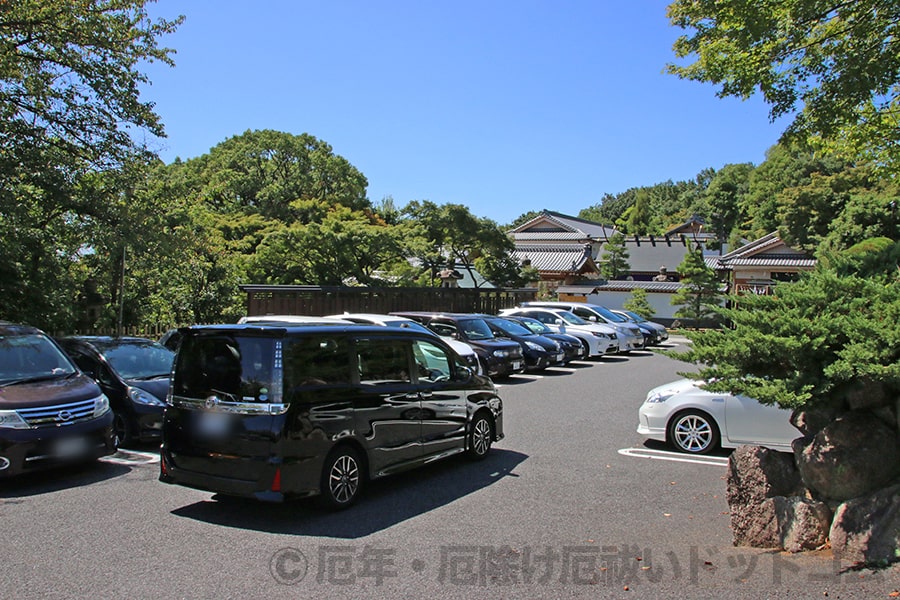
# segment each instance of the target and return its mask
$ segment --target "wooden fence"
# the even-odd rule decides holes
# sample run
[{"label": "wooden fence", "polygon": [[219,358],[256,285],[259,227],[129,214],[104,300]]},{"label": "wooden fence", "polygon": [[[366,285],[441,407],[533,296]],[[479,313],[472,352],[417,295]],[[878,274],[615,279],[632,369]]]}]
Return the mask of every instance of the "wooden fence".
[{"label": "wooden fence", "polygon": [[518,303],[536,299],[536,288],[512,289],[490,288],[379,288],[360,287],[275,285],[244,285],[239,288],[247,294],[247,315],[287,314],[319,316],[349,312],[359,312],[383,314],[396,311],[432,311],[495,314],[505,308],[515,307]]}]

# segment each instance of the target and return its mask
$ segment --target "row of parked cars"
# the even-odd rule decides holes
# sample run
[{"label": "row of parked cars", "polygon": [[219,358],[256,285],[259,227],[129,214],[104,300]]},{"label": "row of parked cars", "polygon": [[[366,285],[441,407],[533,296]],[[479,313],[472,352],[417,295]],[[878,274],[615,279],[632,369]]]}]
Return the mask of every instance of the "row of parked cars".
[{"label": "row of parked cars", "polygon": [[[162,439],[160,480],[225,494],[275,500],[296,496],[317,496],[333,509],[352,505],[365,481],[458,453],[483,459],[493,442],[503,438],[502,403],[492,379],[567,363],[578,358],[625,353],[667,340],[666,328],[588,303],[533,303],[502,311],[502,315],[408,312],[381,315],[345,313],[326,317],[246,316],[240,323],[189,327],[170,331],[160,340],[80,336],[52,339],[32,327],[0,323],[0,477],[67,462],[94,458],[115,452],[116,446]],[[642,407],[640,431],[649,437],[666,439],[685,452],[701,453],[732,440],[715,416],[689,405],[677,415],[664,415],[663,402],[673,408],[697,389],[655,390]]]}]

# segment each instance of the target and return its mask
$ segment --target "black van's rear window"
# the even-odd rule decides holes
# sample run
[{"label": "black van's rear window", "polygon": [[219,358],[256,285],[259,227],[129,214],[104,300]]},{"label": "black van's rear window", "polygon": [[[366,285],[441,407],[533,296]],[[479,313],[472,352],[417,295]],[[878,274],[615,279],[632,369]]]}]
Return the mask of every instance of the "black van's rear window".
[{"label": "black van's rear window", "polygon": [[281,340],[262,337],[222,335],[187,336],[180,349],[175,366],[176,395],[197,398],[201,398],[214,394],[219,395],[224,400],[236,402],[271,402],[270,394],[276,387],[274,379],[278,374],[274,373],[280,365],[276,361],[276,344],[281,344]]}]

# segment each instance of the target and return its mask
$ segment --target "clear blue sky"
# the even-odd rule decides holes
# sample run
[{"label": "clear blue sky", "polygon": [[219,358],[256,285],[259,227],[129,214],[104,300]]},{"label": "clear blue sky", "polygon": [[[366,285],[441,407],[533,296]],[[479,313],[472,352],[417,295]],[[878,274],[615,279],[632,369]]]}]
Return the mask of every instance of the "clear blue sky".
[{"label": "clear blue sky", "polygon": [[255,2],[224,0],[160,0],[149,8],[154,16],[187,16],[179,31],[161,42],[177,50],[175,68],[151,64],[146,70],[152,81],[141,97],[155,102],[169,137],[155,143],[165,162],[202,156],[221,141],[250,129],[271,129],[297,134],[308,133],[326,142],[368,178],[368,197],[375,203],[390,195],[399,207],[412,200],[466,204],[474,214],[505,224],[529,210],[549,209],[573,215],[600,201],[604,193],[618,193],[632,187],[694,178],[703,168],[743,162],[760,163],[786,124],[769,124],[767,107],[756,97],[746,101],[716,98],[713,85],[684,81],[663,72],[673,58],[672,43],[681,31],[668,24],[663,0],[315,0],[262,0]]}]

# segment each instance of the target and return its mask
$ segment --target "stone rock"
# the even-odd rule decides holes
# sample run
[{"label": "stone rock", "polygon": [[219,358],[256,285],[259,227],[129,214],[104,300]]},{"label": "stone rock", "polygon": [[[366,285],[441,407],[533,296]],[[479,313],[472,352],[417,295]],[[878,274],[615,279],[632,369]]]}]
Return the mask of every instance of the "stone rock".
[{"label": "stone rock", "polygon": [[844,502],[837,508],[830,532],[830,539],[833,552],[839,558],[856,564],[881,565],[900,560],[900,484],[877,491],[869,495]]},{"label": "stone rock", "polygon": [[741,446],[734,451],[729,460],[726,497],[730,510],[734,544],[768,548],[781,547],[781,537],[776,506],[771,498],[796,495],[802,493],[801,480],[791,455],[756,446]]},{"label": "stone rock", "polygon": [[831,523],[832,513],[826,504],[805,498],[795,497],[788,498],[777,497],[772,499],[775,507],[780,545],[783,549],[794,553],[806,550],[813,550],[824,545],[828,539]]},{"label": "stone rock", "polygon": [[810,407],[802,409],[798,409],[793,412],[790,419],[791,424],[796,428],[805,436],[813,436],[837,418],[847,412],[846,405],[842,402],[835,401],[828,404],[820,404]]},{"label": "stone rock", "polygon": [[839,502],[867,494],[888,484],[900,474],[900,443],[896,430],[868,411],[851,411],[840,417],[818,432],[814,437],[795,440],[794,449],[796,462],[805,485],[825,499]]}]

